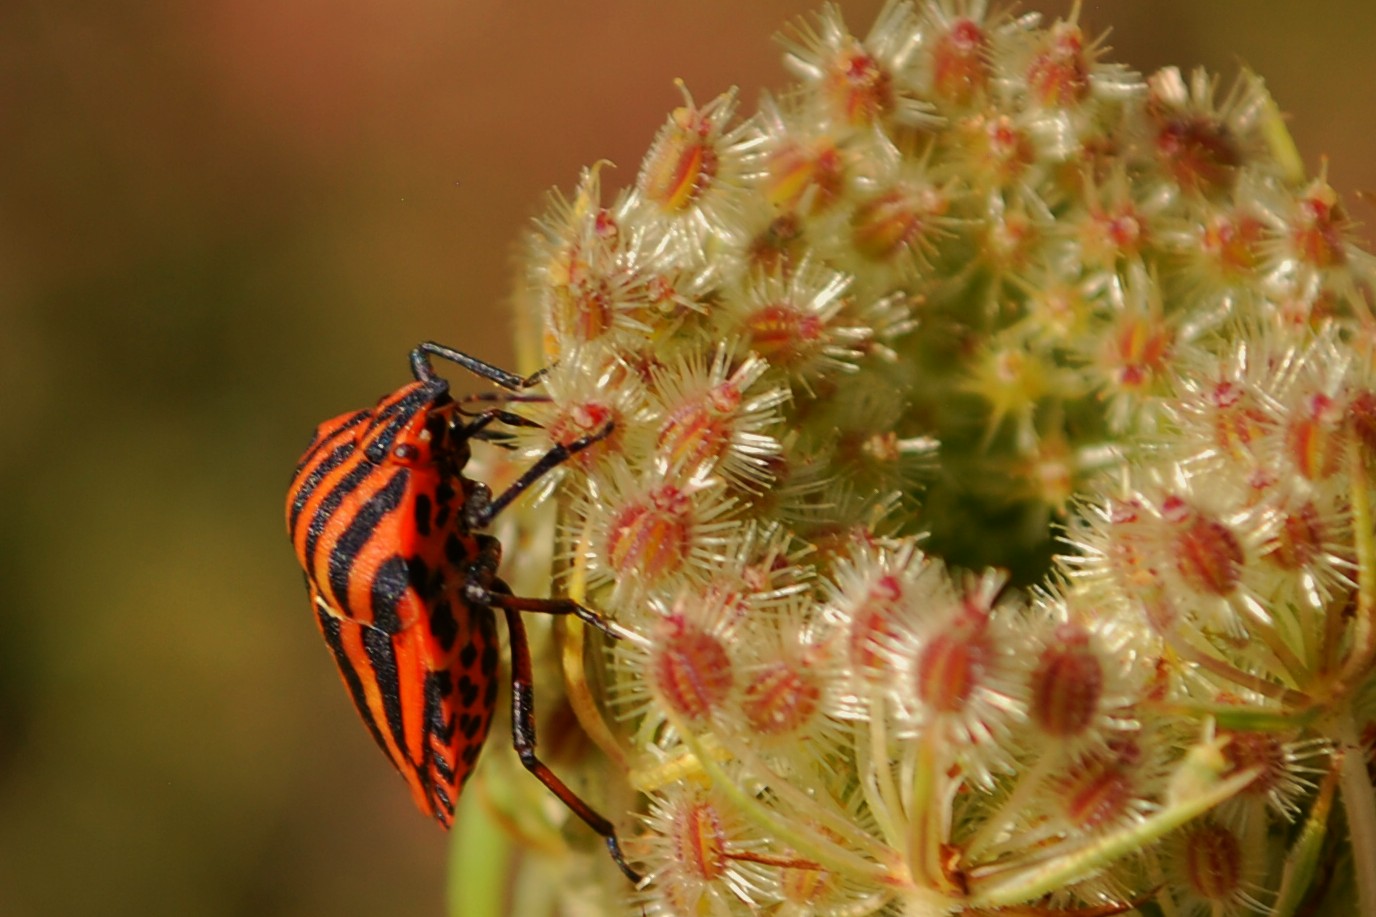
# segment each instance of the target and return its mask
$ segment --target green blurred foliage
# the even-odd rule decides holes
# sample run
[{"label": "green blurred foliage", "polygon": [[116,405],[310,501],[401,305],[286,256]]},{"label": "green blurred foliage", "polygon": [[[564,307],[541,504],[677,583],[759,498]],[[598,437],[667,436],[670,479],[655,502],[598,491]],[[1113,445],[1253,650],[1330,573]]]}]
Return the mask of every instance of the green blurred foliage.
[{"label": "green blurred foliage", "polygon": [[[203,0],[197,3],[19,0],[0,9],[0,469],[6,483],[0,571],[0,914],[206,915],[439,914],[444,904],[445,837],[410,808],[406,791],[356,721],[315,630],[280,520],[283,486],[315,422],[367,402],[405,379],[408,347],[432,337],[504,363],[511,357],[503,302],[515,240],[551,185],[572,186],[580,167],[603,157],[620,165],[608,183],[626,183],[684,79],[700,100],[738,83],[752,106],[756,88],[784,83],[771,33],[815,2],[455,2],[339,0]],[[1082,16],[1094,32],[1112,24],[1112,56],[1145,71],[1169,63],[1233,72],[1243,62],[1266,76],[1311,167],[1327,153],[1331,176],[1361,220],[1372,221],[1351,190],[1376,187],[1376,123],[1366,106],[1376,11],[1366,2],[1087,0]],[[880,3],[844,3],[850,23],[863,32]]]}]

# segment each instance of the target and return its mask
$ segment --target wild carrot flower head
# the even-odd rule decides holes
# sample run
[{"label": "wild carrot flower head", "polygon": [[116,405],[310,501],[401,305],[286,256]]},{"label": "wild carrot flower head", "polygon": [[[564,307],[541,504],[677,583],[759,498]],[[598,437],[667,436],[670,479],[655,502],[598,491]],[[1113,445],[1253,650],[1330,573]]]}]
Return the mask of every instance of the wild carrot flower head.
[{"label": "wild carrot flower head", "polygon": [[1051,913],[1228,914],[1322,906],[1326,888],[1342,888],[1376,911],[1376,805],[1367,773],[1376,729],[1376,538],[1368,476],[1376,441],[1376,377],[1371,328],[1376,261],[1356,244],[1352,219],[1326,177],[1303,175],[1264,83],[1250,72],[1231,83],[1170,67],[1144,77],[1117,63],[1077,8],[1056,22],[968,0],[887,3],[871,30],[854,33],[836,4],[786,26],[780,41],[795,84],[748,111],[734,90],[702,103],[687,88],[652,140],[632,187],[606,192],[597,166],[540,221],[527,250],[523,302],[551,370],[519,441],[530,454],[608,422],[616,431],[566,472],[559,489],[558,587],[615,622],[622,640],[588,639],[569,674],[581,722],[609,754],[596,780],[636,812],[615,818],[648,879],[633,892],[610,869],[587,912],[789,915]]}]

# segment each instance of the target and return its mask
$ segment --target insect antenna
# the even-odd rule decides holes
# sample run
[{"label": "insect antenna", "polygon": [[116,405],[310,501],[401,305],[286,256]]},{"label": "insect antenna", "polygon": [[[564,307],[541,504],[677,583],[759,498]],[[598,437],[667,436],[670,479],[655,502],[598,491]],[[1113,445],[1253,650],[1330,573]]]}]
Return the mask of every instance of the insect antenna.
[{"label": "insect antenna", "polygon": [[476,375],[511,391],[520,391],[536,385],[548,371],[548,366],[529,376],[523,377],[499,368],[462,352],[428,340],[418,345],[411,353],[411,363],[413,374],[418,381],[429,381],[435,379],[436,375],[429,358],[435,356],[448,360]]}]

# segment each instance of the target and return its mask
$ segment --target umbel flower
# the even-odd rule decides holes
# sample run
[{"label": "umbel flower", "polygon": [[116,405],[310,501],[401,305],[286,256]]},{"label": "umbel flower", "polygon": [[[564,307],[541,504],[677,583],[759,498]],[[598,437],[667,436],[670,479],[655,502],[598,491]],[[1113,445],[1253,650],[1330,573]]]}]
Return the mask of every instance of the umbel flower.
[{"label": "umbel flower", "polygon": [[735,91],[703,101],[683,87],[631,186],[612,191],[596,165],[540,221],[524,253],[523,348],[549,367],[544,402],[515,405],[541,426],[517,429],[512,462],[614,423],[616,433],[562,469],[551,499],[514,517],[528,539],[557,516],[554,587],[615,621],[620,641],[562,622],[554,635],[572,712],[601,753],[584,753],[583,787],[613,818],[646,880],[634,889],[572,827],[555,909],[563,914],[725,915],[1190,914],[1376,914],[1376,807],[1371,776],[1376,719],[1376,547],[1370,479],[1376,464],[1373,261],[1324,175],[1306,176],[1261,79],[1247,72],[1231,83],[1170,68],[1145,77],[1113,62],[1074,12],[1055,23],[960,0],[889,3],[868,33],[853,34],[834,5],[786,26],[779,39],[795,83],[748,114]]}]

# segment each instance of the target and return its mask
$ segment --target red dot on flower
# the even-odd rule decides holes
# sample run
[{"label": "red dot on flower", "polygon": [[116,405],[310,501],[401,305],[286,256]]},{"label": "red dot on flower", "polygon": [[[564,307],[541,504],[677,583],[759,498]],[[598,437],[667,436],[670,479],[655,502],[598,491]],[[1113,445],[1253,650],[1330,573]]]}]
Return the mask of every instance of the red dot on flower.
[{"label": "red dot on flower", "polygon": [[896,575],[886,574],[875,579],[863,601],[852,612],[847,640],[850,664],[863,673],[874,675],[884,670],[885,662],[879,648],[891,644],[897,637],[897,624],[900,614],[900,604],[903,594],[902,583]]},{"label": "red dot on flower", "polygon": [[987,152],[987,161],[983,164],[1002,182],[1010,182],[1023,172],[1035,157],[1035,151],[1030,137],[1006,115],[988,121],[984,134]]},{"label": "red dot on flower", "polygon": [[888,71],[869,54],[859,49],[838,56],[832,63],[824,79],[823,92],[840,118],[851,125],[862,125],[882,119],[894,106],[892,78]]},{"label": "red dot on flower", "polygon": [[1339,407],[1331,397],[1318,393],[1309,397],[1298,410],[1286,429],[1286,445],[1292,462],[1301,475],[1310,480],[1321,480],[1331,476],[1339,469],[1345,445]]},{"label": "red dot on flower", "polygon": [[1125,315],[1108,338],[1109,349],[1108,360],[1118,383],[1124,389],[1137,389],[1148,385],[1154,376],[1165,367],[1173,345],[1173,336],[1170,329],[1160,317],[1149,315]]},{"label": "red dot on flower", "polygon": [[731,420],[709,393],[685,402],[673,410],[661,425],[657,441],[659,455],[668,461],[670,467],[691,469],[719,456],[730,444],[732,432]]},{"label": "red dot on flower", "polygon": [[1227,732],[1228,742],[1223,747],[1223,753],[1234,773],[1257,767],[1258,775],[1241,791],[1248,795],[1265,795],[1284,782],[1288,769],[1287,757],[1281,737],[1274,733],[1256,732]]},{"label": "red dot on flower", "polygon": [[1137,253],[1145,242],[1146,224],[1133,206],[1127,204],[1113,211],[1101,211],[1093,214],[1087,228],[1086,247],[1097,260],[1107,262],[1129,257]]},{"label": "red dot on flower", "polygon": [[734,676],[730,659],[720,639],[690,622],[682,614],[671,614],[662,621],[655,634],[655,644],[650,672],[656,693],[672,711],[694,720],[701,720],[711,715],[727,697],[734,683]]},{"label": "red dot on flower", "polygon": [[1156,138],[1157,153],[1165,167],[1182,187],[1207,194],[1231,189],[1243,156],[1227,126],[1214,117],[1181,114],[1161,119]]},{"label": "red dot on flower", "polygon": [[1069,23],[1058,23],[1051,32],[1048,46],[1034,57],[1027,73],[1027,82],[1033,95],[1041,105],[1048,107],[1068,107],[1079,103],[1088,95],[1090,87],[1089,66],[1084,54],[1083,34],[1077,26]]},{"label": "red dot on flower", "polygon": [[727,872],[728,862],[725,832],[721,818],[714,807],[703,801],[695,801],[679,809],[670,826],[673,854],[679,870],[697,880],[710,882],[720,878]]},{"label": "red dot on flower", "polygon": [[1056,628],[1052,644],[1044,650],[1031,678],[1031,699],[1029,713],[1040,728],[1051,735],[1064,738],[1082,734],[1092,723],[1098,711],[1104,684],[1104,672],[1099,658],[1092,650],[1089,633],[1077,624],[1063,624]]},{"label": "red dot on flower", "polygon": [[1290,231],[1292,245],[1297,255],[1310,266],[1321,269],[1341,265],[1347,260],[1343,232],[1348,221],[1333,189],[1324,183],[1316,183],[1299,201]]},{"label": "red dot on flower", "polygon": [[1143,508],[1137,500],[1114,500],[1108,508],[1109,542],[1107,552],[1107,557],[1114,580],[1124,589],[1134,590],[1144,581],[1154,576],[1145,548],[1145,541],[1149,525],[1143,516]]},{"label": "red dot on flower", "polygon": [[800,361],[814,350],[813,346],[822,336],[826,324],[817,315],[799,310],[786,303],[775,303],[758,309],[746,317],[743,324],[755,351],[777,365],[790,365]]},{"label": "red dot on flower", "polygon": [[772,272],[786,273],[788,268],[797,258],[799,244],[803,237],[802,223],[796,214],[791,212],[779,215],[752,239],[748,248],[749,261],[753,264]]},{"label": "red dot on flower", "polygon": [[1229,899],[1239,891],[1242,880],[1242,847],[1235,833],[1220,824],[1210,822],[1195,827],[1185,838],[1184,864],[1185,877],[1192,890],[1206,901],[1221,902]]},{"label": "red dot on flower", "polygon": [[944,194],[932,188],[921,188],[898,185],[870,198],[859,205],[851,216],[851,226],[854,246],[864,255],[875,260],[887,260],[920,245],[931,229],[931,219],[945,214],[948,204]]},{"label": "red dot on flower", "polygon": [[1175,524],[1172,547],[1178,571],[1190,587],[1200,592],[1221,596],[1225,596],[1233,592],[1239,582],[1245,557],[1239,540],[1227,525],[1189,507],[1177,498],[1168,498],[1163,504],[1163,514]]},{"label": "red dot on flower", "polygon": [[750,726],[760,734],[772,736],[796,732],[810,721],[817,710],[821,696],[821,689],[815,678],[805,670],[790,662],[780,661],[768,665],[757,671],[745,688],[742,709]]},{"label": "red dot on flower", "polygon": [[611,212],[604,208],[600,208],[594,218],[593,229],[595,237],[604,242],[614,242],[620,233],[620,227],[619,223]]},{"label": "red dot on flower", "polygon": [[614,320],[613,296],[607,278],[590,274],[584,265],[572,272],[566,283],[550,287],[548,300],[550,321],[559,336],[579,342],[595,341],[612,329]]},{"label": "red dot on flower", "polygon": [[654,490],[642,500],[631,503],[617,511],[609,530],[604,555],[617,575],[640,575],[653,582],[675,572],[686,563],[691,548],[693,524],[691,498],[673,485],[664,485]]},{"label": "red dot on flower", "polygon": [[668,212],[682,211],[695,202],[711,185],[719,169],[720,155],[715,142],[715,126],[710,117],[694,107],[681,107],[673,112],[668,123],[648,153],[641,174],[641,189],[647,199]]},{"label": "red dot on flower", "polygon": [[1369,457],[1376,453],[1376,393],[1367,388],[1358,392],[1350,399],[1347,411],[1348,423]]},{"label": "red dot on flower", "polygon": [[623,438],[622,433],[623,425],[616,422],[618,414],[611,406],[597,402],[583,402],[570,405],[545,426],[546,435],[552,443],[567,446],[583,438],[604,432],[611,423],[612,432],[592,446],[571,456],[570,461],[586,469],[595,464],[599,457],[607,453],[620,451]]},{"label": "red dot on flower", "polygon": [[1315,505],[1310,501],[1284,514],[1277,532],[1268,544],[1267,559],[1283,569],[1293,571],[1299,570],[1314,562],[1322,552],[1325,539],[1325,526]]},{"label": "red dot on flower", "polygon": [[808,214],[820,212],[830,206],[840,195],[844,187],[843,164],[840,152],[833,142],[828,139],[805,144],[800,141],[787,141],[769,155],[761,180],[761,190],[768,202],[781,210],[792,211],[806,201]]},{"label": "red dot on flower", "polygon": [[933,87],[937,95],[949,103],[960,105],[968,104],[985,89],[989,76],[987,58],[988,40],[982,28],[971,19],[961,18],[952,23],[950,29],[938,36],[932,50]]},{"label": "red dot on flower", "polygon": [[1061,803],[1068,820],[1082,831],[1093,831],[1112,824],[1124,816],[1138,792],[1135,782],[1126,763],[1114,756],[1098,755],[1077,763],[1061,783]]},{"label": "red dot on flower", "polygon": [[1260,247],[1265,227],[1261,220],[1251,215],[1239,213],[1218,215],[1210,219],[1206,225],[1202,239],[1202,248],[1219,270],[1226,274],[1236,275],[1252,270],[1257,266],[1260,256]]},{"label": "red dot on flower", "polygon": [[919,652],[916,670],[916,687],[918,697],[928,706],[941,713],[954,713],[963,709],[983,678],[988,655],[982,631],[974,631],[961,624],[934,636]]},{"label": "red dot on flower", "polygon": [[1241,458],[1249,454],[1251,448],[1261,437],[1267,426],[1267,420],[1240,384],[1228,381],[1223,381],[1216,384],[1208,394],[1209,418],[1214,434],[1214,441],[1221,451],[1234,458]]}]

